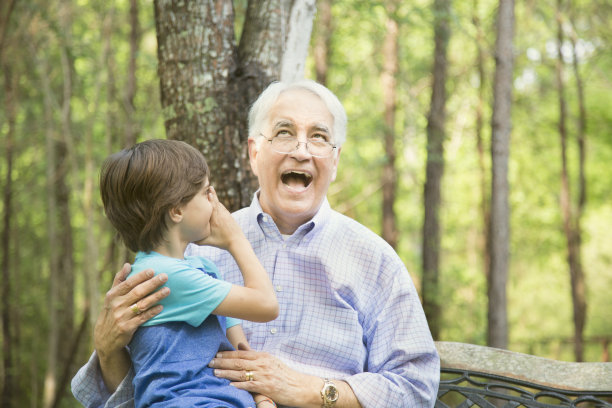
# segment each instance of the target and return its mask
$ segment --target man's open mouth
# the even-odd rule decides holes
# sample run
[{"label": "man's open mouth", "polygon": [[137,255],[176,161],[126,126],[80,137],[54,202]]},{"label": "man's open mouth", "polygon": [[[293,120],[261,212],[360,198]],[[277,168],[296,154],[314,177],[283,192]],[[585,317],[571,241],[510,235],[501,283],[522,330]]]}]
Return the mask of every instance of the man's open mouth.
[{"label": "man's open mouth", "polygon": [[282,174],[281,177],[281,181],[286,185],[291,188],[295,190],[299,190],[304,189],[308,187],[312,180],[312,175],[305,172],[295,171],[289,171]]}]

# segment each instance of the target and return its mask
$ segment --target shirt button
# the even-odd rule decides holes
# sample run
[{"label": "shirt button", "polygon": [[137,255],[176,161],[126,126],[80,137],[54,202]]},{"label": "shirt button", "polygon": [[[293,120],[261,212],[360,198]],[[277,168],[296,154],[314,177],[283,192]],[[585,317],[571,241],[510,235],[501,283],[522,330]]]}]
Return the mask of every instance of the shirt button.
[{"label": "shirt button", "polygon": [[270,331],[271,334],[275,334],[277,333],[277,329],[276,328],[272,328]]},{"label": "shirt button", "polygon": [[268,222],[268,218],[267,216],[263,216],[262,218],[263,222],[267,223]]},{"label": "shirt button", "polygon": [[277,285],[276,287],[276,291],[279,292],[283,291],[282,290],[282,286],[281,285]]}]

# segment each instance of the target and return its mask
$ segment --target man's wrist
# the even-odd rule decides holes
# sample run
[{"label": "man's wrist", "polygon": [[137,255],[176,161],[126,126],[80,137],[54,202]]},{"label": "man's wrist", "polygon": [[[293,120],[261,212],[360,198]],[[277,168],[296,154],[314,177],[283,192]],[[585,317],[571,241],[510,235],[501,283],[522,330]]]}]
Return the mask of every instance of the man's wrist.
[{"label": "man's wrist", "polygon": [[338,400],[339,396],[339,392],[337,387],[335,383],[327,378],[325,378],[323,387],[321,389],[320,393],[322,404],[322,408],[333,408],[336,404]]}]

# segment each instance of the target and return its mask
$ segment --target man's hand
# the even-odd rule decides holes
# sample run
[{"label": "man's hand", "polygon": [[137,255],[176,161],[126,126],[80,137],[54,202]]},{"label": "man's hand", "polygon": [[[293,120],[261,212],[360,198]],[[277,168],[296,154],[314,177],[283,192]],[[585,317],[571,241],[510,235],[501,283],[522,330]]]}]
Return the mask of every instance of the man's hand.
[{"label": "man's hand", "polygon": [[127,262],[115,276],[111,289],[107,292],[103,308],[96,322],[94,330],[94,346],[98,355],[103,377],[109,391],[113,392],[127,374],[131,363],[125,351],[125,347],[131,340],[134,333],[140,325],[161,312],[162,306],[155,304],[168,295],[170,291],[166,288],[153,292],[167,282],[167,275],[163,274],[154,277],[154,273],[151,269],[142,271],[126,280],[131,268]]},{"label": "man's hand", "polygon": [[[219,377],[229,379],[234,387],[265,395],[281,405],[298,406],[321,406],[321,397],[317,394],[324,384],[320,378],[302,374],[291,369],[278,359],[265,352],[238,350],[240,351],[226,351],[218,353],[216,358],[212,359],[209,366],[214,368],[214,374]],[[252,380],[248,382],[247,371],[252,375]]]}]

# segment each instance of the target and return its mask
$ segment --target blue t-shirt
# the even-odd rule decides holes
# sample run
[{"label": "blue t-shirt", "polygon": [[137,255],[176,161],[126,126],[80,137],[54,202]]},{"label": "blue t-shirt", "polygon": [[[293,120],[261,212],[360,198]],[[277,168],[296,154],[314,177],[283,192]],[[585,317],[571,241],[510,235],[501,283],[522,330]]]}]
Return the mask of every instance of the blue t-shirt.
[{"label": "blue t-shirt", "polygon": [[214,263],[202,257],[188,257],[182,260],[152,252],[137,254],[131,275],[150,267],[156,274],[165,273],[169,276],[166,286],[170,288],[170,295],[160,302],[164,307],[163,311],[138,329],[129,345],[130,353],[135,372],[134,383],[135,407],[201,407],[216,408],[220,407],[239,408],[256,407],[250,393],[228,385],[230,381],[215,377],[212,369],[207,366],[211,359],[220,351],[233,349],[226,336],[226,328],[238,323],[237,319],[227,318],[210,314],[227,295],[231,287],[230,283],[218,279],[218,271]]},{"label": "blue t-shirt", "polygon": [[[184,321],[195,327],[202,323],[209,314],[225,299],[232,285],[228,282],[223,281],[215,264],[206,258],[197,256],[189,256],[182,260],[165,256],[152,251],[148,253],[138,252],[131,270],[130,276],[149,268],[154,270],[155,274],[165,273],[169,276],[166,285],[172,292],[158,303],[165,307],[162,312],[142,325],[149,326],[167,322]],[[240,324],[240,320],[227,317],[227,328]]]}]

